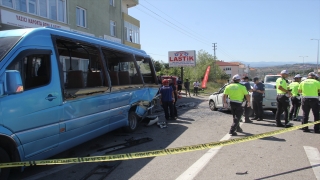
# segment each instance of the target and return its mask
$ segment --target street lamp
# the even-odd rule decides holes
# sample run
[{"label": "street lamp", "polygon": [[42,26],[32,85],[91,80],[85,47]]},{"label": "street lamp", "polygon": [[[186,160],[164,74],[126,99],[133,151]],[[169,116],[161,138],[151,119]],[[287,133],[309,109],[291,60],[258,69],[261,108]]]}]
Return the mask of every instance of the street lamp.
[{"label": "street lamp", "polygon": [[320,73],[318,72],[318,68],[319,54],[319,41],[320,39],[310,39],[313,40],[317,40],[318,41],[317,54],[317,73]]},{"label": "street lamp", "polygon": [[303,58],[303,74],[301,75],[304,75],[305,66],[304,62],[304,58],[309,56],[298,56]]}]

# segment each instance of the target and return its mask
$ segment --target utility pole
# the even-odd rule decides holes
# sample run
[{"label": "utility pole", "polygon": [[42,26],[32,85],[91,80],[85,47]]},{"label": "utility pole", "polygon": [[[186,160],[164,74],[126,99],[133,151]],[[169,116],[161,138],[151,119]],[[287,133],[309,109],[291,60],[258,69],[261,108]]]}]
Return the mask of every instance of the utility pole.
[{"label": "utility pole", "polygon": [[216,59],[217,61],[216,56],[217,43],[213,43],[214,58],[213,66],[214,78],[216,77]]}]

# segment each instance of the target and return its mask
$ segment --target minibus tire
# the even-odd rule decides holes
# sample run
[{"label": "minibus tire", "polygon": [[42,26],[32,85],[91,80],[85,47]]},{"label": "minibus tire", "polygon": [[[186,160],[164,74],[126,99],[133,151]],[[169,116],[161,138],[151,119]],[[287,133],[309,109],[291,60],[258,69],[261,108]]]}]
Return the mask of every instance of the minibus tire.
[{"label": "minibus tire", "polygon": [[127,132],[134,132],[136,129],[138,125],[138,120],[139,118],[134,111],[130,111],[128,117],[128,126],[124,127],[124,130]]},{"label": "minibus tire", "polygon": [[[2,148],[0,146],[0,163],[10,162],[10,158],[6,151]],[[8,179],[10,172],[10,168],[4,168],[0,169],[0,178],[1,180],[5,180]]]}]

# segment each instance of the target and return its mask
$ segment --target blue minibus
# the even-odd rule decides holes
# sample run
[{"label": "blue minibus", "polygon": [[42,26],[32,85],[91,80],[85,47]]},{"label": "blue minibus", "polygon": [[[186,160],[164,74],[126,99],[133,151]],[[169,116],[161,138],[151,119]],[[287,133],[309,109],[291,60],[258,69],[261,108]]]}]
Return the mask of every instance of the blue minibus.
[{"label": "blue minibus", "polygon": [[[130,133],[136,129],[139,122],[148,112],[152,106],[152,101],[158,90],[156,74],[152,60],[145,52],[125,45],[68,31],[46,27],[40,28],[20,29],[4,31],[0,31],[0,163],[24,161],[45,159],[98,136],[119,128],[123,128]],[[0,173],[0,179],[6,179],[10,173],[8,168],[1,168]]]}]

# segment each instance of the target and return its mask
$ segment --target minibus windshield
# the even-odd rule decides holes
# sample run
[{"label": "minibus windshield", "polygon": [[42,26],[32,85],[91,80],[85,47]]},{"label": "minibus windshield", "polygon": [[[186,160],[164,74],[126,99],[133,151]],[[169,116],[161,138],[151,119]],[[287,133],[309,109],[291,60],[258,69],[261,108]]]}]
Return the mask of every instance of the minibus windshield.
[{"label": "minibus windshield", "polygon": [[1,62],[4,57],[11,49],[19,40],[22,37],[18,36],[10,36],[6,37],[0,37],[0,60]]}]

